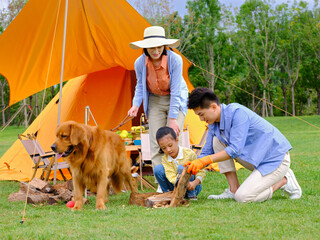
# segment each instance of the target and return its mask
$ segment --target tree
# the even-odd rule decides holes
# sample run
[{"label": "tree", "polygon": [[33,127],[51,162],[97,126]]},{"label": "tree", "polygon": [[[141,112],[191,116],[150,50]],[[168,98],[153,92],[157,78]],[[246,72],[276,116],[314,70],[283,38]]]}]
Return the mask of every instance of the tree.
[{"label": "tree", "polygon": [[304,28],[304,34],[307,38],[307,43],[312,50],[316,57],[317,57],[318,61],[320,61],[320,40],[319,42],[320,36],[320,9],[318,5],[318,0],[315,0],[315,4],[310,15],[312,16],[307,19],[306,25],[305,23]]},{"label": "tree", "polygon": [[267,106],[266,102],[267,98],[268,85],[278,63],[278,59],[275,55],[276,46],[277,46],[278,25],[276,22],[276,16],[275,12],[270,5],[261,0],[248,0],[241,6],[239,14],[236,16],[238,29],[238,35],[237,48],[240,54],[248,63],[255,73],[262,84],[263,88],[262,105],[262,117],[268,116]]},{"label": "tree", "polygon": [[152,25],[161,25],[157,23],[162,20],[161,19],[168,16],[173,12],[172,9],[172,0],[136,0],[133,5],[134,5],[138,12]]},{"label": "tree", "polygon": [[222,43],[219,38],[217,33],[221,17],[220,10],[220,3],[216,0],[197,0],[193,1],[188,1],[189,19],[195,19],[197,22],[197,27],[193,33],[192,33],[194,44],[192,47],[185,51],[185,53],[188,57],[199,65],[203,70],[201,71],[203,77],[207,82],[210,89],[214,90],[216,79],[216,75],[219,74],[217,66],[221,58],[220,54],[219,49]]},{"label": "tree", "polygon": [[281,5],[279,8],[282,14],[282,20],[283,31],[281,31],[281,40],[279,44],[282,52],[281,68],[284,69],[288,78],[288,82],[290,85],[291,98],[292,106],[292,114],[295,115],[295,93],[294,89],[297,82],[299,78],[299,73],[301,66],[301,60],[303,56],[304,42],[303,29],[305,25],[308,15],[306,11],[307,6],[305,2],[300,2],[298,6],[294,6],[293,8],[289,10],[286,5]]}]

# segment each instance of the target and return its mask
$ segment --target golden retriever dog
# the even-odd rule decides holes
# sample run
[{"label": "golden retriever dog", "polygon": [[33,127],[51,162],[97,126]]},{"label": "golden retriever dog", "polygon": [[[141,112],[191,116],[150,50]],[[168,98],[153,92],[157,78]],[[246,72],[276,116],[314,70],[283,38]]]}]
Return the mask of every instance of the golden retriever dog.
[{"label": "golden retriever dog", "polygon": [[81,210],[83,203],[83,196],[86,186],[89,191],[96,192],[96,209],[106,209],[105,203],[108,202],[110,183],[113,185],[115,192],[120,192],[124,181],[127,181],[132,192],[137,192],[136,186],[133,181],[130,169],[132,165],[126,155],[124,142],[119,135],[110,131],[104,131],[97,127],[89,126],[72,121],[68,121],[58,125],[56,132],[56,142],[51,146],[52,150],[59,154],[69,163],[72,175],[74,190],[74,198],[75,204],[72,210]]}]

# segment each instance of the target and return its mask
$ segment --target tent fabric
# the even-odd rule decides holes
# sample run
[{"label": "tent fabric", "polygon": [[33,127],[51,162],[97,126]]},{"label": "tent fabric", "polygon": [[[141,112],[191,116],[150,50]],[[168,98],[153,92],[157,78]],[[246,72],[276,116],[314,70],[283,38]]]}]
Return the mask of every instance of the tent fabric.
[{"label": "tent fabric", "polygon": [[[0,72],[8,81],[10,89],[10,105],[15,103],[41,90],[45,87],[49,87],[59,83],[60,79],[65,6],[65,0],[52,0],[48,1],[38,0],[30,0],[5,31],[1,34],[0,43]],[[134,61],[142,52],[130,48],[129,43],[142,37],[144,28],[151,25],[142,17],[124,0],[69,0],[65,57],[64,81],[89,73],[119,66],[129,70],[134,70]]]},{"label": "tent fabric", "polygon": [[[111,129],[122,121],[131,105],[133,84],[132,74],[135,59],[143,52],[129,48],[129,43],[142,37],[144,29],[151,25],[141,16],[124,0],[69,0],[66,42],[64,77],[65,81],[69,80],[63,88],[62,99],[62,106],[60,122],[71,120],[84,123],[85,106],[89,106],[99,126],[104,129]],[[7,79],[10,90],[10,105],[15,103],[37,92],[60,82],[64,13],[65,0],[29,0],[25,7],[8,27],[0,36],[0,73]],[[26,181],[31,179],[33,163],[21,143],[17,140],[0,159],[0,180],[13,180]],[[44,149],[48,151],[55,138],[55,132],[57,121],[59,96],[57,95],[46,107],[37,118],[24,133],[38,133],[38,140]],[[206,127],[192,111],[188,111],[185,122],[190,131],[190,138],[192,143],[199,143]],[[190,92],[193,88],[188,77],[188,70],[191,64],[182,54],[183,62],[183,74]],[[132,123],[129,123],[122,128],[130,128]],[[88,124],[95,125],[91,118]],[[41,172],[39,170],[36,176],[40,176]]]}]

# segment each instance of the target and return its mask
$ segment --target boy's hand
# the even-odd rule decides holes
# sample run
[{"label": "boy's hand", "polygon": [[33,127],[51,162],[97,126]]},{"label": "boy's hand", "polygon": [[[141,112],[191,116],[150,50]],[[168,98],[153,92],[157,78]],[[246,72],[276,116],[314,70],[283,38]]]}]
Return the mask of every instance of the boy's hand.
[{"label": "boy's hand", "polygon": [[187,170],[188,173],[192,172],[193,175],[196,175],[198,171],[207,165],[212,163],[212,160],[210,156],[209,155],[202,158],[199,158],[191,162],[189,161],[183,164],[184,167],[189,165],[188,169]]},{"label": "boy's hand", "polygon": [[193,182],[189,182],[187,186],[187,190],[191,191],[195,189],[198,184],[197,181],[191,181]]}]

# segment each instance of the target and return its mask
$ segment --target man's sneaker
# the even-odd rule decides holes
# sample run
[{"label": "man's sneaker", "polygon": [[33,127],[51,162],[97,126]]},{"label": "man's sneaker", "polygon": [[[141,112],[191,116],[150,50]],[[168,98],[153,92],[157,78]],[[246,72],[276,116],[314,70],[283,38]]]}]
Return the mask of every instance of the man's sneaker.
[{"label": "man's sneaker", "polygon": [[159,183],[158,186],[158,187],[156,192],[159,193],[163,193],[162,189]]},{"label": "man's sneaker", "polygon": [[235,199],[235,195],[234,197],[235,194],[231,192],[229,188],[228,189],[224,189],[226,190],[221,194],[219,195],[210,195],[209,194],[208,199]]},{"label": "man's sneaker", "polygon": [[288,194],[290,199],[297,199],[301,198],[302,192],[301,188],[298,183],[294,174],[292,170],[289,168],[287,173],[285,176],[287,180],[287,184],[286,184],[279,189],[283,190],[283,191]]},{"label": "man's sneaker", "polygon": [[198,200],[197,196],[193,196],[195,197],[189,197],[187,198],[191,201],[197,201]]}]

